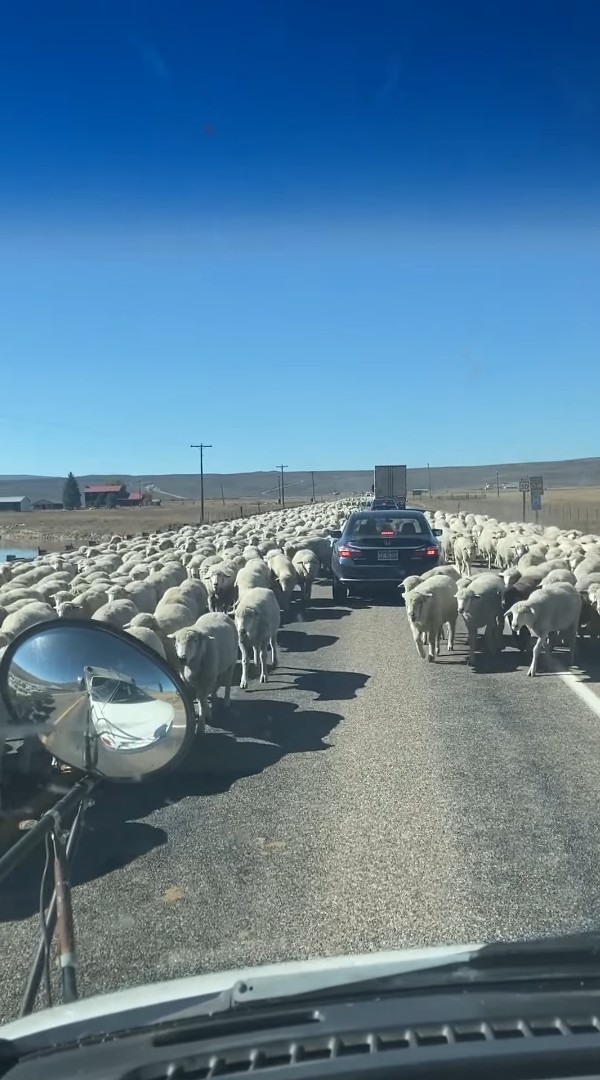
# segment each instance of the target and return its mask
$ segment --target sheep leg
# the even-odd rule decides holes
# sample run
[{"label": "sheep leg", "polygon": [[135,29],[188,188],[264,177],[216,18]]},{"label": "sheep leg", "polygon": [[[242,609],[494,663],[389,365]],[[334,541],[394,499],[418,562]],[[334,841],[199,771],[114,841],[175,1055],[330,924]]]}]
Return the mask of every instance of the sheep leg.
[{"label": "sheep leg", "polygon": [[224,681],[224,708],[229,709],[230,705],[231,687],[236,664],[233,664],[225,674]]},{"label": "sheep leg", "polygon": [[260,683],[267,683],[268,681],[267,647],[266,645],[262,645],[260,651]]},{"label": "sheep leg", "polygon": [[533,651],[532,661],[530,667],[527,672],[528,676],[535,676],[537,672],[538,659],[544,644],[544,638],[540,636],[536,641]]},{"label": "sheep leg", "polygon": [[240,639],[239,645],[241,656],[242,669],[241,673],[240,686],[241,689],[247,689],[248,683],[248,651],[246,645]]},{"label": "sheep leg", "polygon": [[470,624],[467,628],[469,651],[467,662],[468,665],[473,666],[475,661],[475,657],[477,646],[477,627],[473,628]]},{"label": "sheep leg", "polygon": [[253,664],[256,670],[258,670],[259,662],[259,655],[258,650],[256,646],[254,646],[253,649]]},{"label": "sheep leg", "polygon": [[575,661],[575,654],[577,643],[577,639],[578,625],[576,621],[571,628],[570,654],[569,659],[569,666],[572,667]]},{"label": "sheep leg", "polygon": [[199,709],[199,713],[196,726],[196,733],[201,735],[205,734],[206,728],[206,722],[211,720],[211,707],[207,696],[198,699]]},{"label": "sheep leg", "polygon": [[456,623],[456,619],[450,620],[445,624],[448,628],[448,640],[447,651],[450,652],[454,650],[455,633]]},{"label": "sheep leg", "polygon": [[424,644],[422,638],[421,631],[416,628],[413,623],[411,626],[411,630],[419,656],[424,660],[426,655]]},{"label": "sheep leg", "polygon": [[278,656],[276,644],[276,638],[271,638],[269,643],[271,652],[271,666],[273,669],[277,667],[278,663]]}]

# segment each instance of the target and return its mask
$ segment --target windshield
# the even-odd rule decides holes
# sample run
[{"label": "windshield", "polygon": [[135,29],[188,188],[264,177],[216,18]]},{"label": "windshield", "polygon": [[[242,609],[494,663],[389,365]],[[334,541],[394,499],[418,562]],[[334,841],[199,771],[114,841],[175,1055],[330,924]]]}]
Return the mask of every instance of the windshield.
[{"label": "windshield", "polygon": [[355,517],[349,523],[346,530],[347,536],[352,538],[385,536],[396,537],[403,537],[425,535],[429,536],[430,531],[425,522],[416,517],[385,514],[378,514]]},{"label": "windshield", "polygon": [[[600,234],[600,2],[574,0],[4,0],[0,36],[0,303],[1,307],[0,642],[0,695],[0,858],[86,773],[104,777],[85,812],[70,871],[80,997],[257,965],[600,930]],[[55,869],[44,841],[26,867],[0,882],[0,1021],[18,1015]],[[47,669],[35,638],[20,671],[13,642],[59,616],[70,634]],[[54,942],[48,951],[50,999],[44,977],[34,1008],[59,1003],[61,966]],[[111,638],[106,651],[78,635],[91,625]]]},{"label": "windshield", "polygon": [[133,704],[153,701],[151,697],[133,684],[120,681],[101,676],[93,676],[90,683],[90,694],[92,701],[113,704]]}]

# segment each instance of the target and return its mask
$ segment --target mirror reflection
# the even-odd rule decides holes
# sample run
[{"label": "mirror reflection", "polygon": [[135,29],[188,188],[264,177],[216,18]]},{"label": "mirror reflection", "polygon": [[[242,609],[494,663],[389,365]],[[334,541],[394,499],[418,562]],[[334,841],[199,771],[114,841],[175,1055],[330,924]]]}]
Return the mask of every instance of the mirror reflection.
[{"label": "mirror reflection", "polygon": [[22,726],[24,733],[33,729],[44,746],[57,759],[80,770],[97,772],[112,779],[135,779],[171,765],[182,752],[193,722],[179,688],[165,666],[142,651],[137,642],[101,627],[78,623],[77,627],[62,624],[41,624],[18,645],[13,655],[5,657],[1,667],[3,692],[13,725]]}]

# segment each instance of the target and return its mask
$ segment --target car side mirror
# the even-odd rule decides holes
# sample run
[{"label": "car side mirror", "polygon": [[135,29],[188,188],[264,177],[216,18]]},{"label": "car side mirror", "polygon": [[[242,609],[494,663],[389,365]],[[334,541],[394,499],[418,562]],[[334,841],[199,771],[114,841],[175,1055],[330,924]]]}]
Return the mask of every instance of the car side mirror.
[{"label": "car side mirror", "polygon": [[342,531],[340,530],[330,530],[330,536],[335,539],[340,539],[342,536]]},{"label": "car side mirror", "polygon": [[434,536],[438,537],[442,536],[444,530],[440,529],[434,528],[433,527],[432,532]]},{"label": "car side mirror", "polygon": [[157,653],[122,630],[90,620],[58,619],[29,627],[8,645],[0,663],[0,745],[34,735],[51,756],[79,771],[118,781],[135,781],[173,767],[186,755],[196,726],[192,704],[179,677]]}]

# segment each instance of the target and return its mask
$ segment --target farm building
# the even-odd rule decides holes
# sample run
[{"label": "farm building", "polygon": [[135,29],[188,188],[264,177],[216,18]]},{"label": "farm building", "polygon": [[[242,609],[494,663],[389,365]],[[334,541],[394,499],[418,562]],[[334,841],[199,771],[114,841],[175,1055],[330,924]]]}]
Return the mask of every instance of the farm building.
[{"label": "farm building", "polygon": [[84,498],[84,504],[86,508],[96,505],[100,499],[102,503],[108,495],[114,495],[118,500],[122,495],[123,489],[122,485],[86,485],[83,492]]},{"label": "farm building", "polygon": [[32,504],[32,510],[63,510],[63,503],[44,498],[36,499]]},{"label": "farm building", "polygon": [[0,511],[11,512],[20,512],[31,511],[32,507],[31,500],[25,496],[11,495],[0,496]]}]

